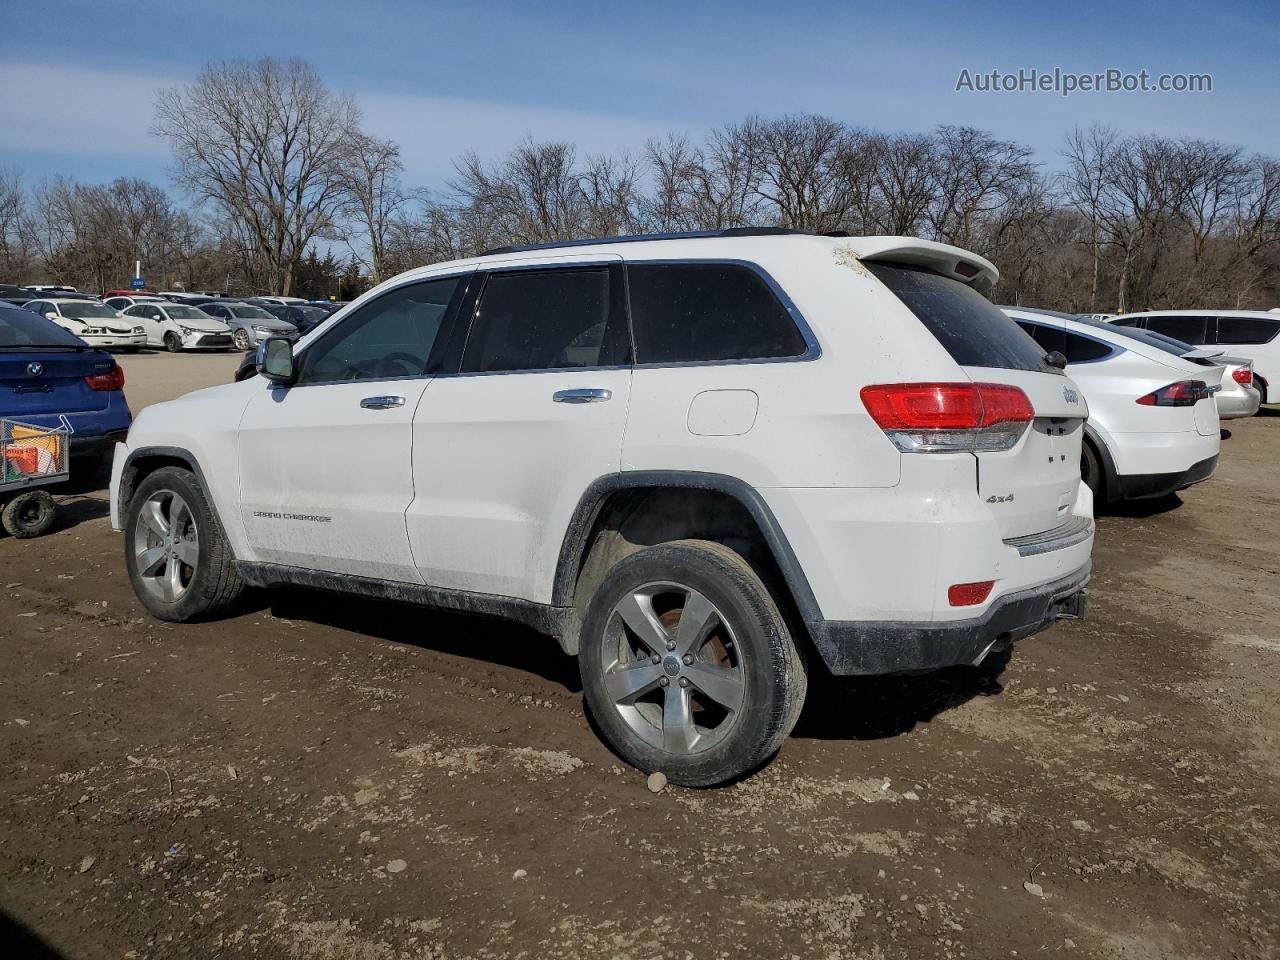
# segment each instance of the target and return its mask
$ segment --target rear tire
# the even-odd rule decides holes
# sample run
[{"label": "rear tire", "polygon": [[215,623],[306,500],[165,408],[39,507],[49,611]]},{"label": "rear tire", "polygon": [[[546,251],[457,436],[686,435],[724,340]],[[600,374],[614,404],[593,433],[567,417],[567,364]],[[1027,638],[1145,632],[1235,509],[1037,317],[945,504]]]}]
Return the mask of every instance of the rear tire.
[{"label": "rear tire", "polygon": [[15,538],[22,539],[37,537],[48,531],[54,520],[56,512],[56,506],[52,497],[48,492],[41,490],[31,490],[20,493],[8,501],[0,512],[0,523],[5,531]]},{"label": "rear tire", "polygon": [[1093,493],[1095,504],[1102,505],[1106,499],[1106,487],[1105,478],[1101,465],[1100,459],[1090,443],[1086,442],[1082,444],[1081,467],[1081,476],[1083,480]]},{"label": "rear tire", "polygon": [[179,467],[164,467],[145,477],[137,487],[126,510],[124,524],[125,558],[129,579],[140,602],[155,618],[182,623],[215,615],[236,603],[246,586],[238,573],[230,546],[226,542],[200,482],[193,472]]},{"label": "rear tire", "polygon": [[685,540],[651,546],[624,558],[607,573],[587,605],[581,634],[580,663],[587,706],[606,740],[624,760],[645,771],[662,771],[672,783],[694,787],[718,785],[751,772],[773,755],[796,724],[808,685],[804,660],[772,595],[751,566],[735,551],[711,541]]}]

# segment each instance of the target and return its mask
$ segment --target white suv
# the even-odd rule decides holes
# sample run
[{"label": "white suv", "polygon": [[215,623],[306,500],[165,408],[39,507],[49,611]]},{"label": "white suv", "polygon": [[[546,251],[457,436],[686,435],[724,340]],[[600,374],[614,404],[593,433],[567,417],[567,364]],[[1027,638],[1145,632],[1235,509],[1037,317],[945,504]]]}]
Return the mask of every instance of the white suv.
[{"label": "white suv", "polygon": [[811,655],[835,674],[889,674],[975,663],[1062,618],[1081,615],[1093,541],[1092,496],[1078,474],[1086,407],[1075,385],[984,295],[998,275],[989,262],[957,248],[903,237],[840,238],[744,229],[514,249],[406,272],[365,295],[294,344],[272,338],[259,347],[259,376],[144,409],[113,461],[112,524],[124,531],[127,570],[143,606],[162,619],[186,621],[226,608],[245,586],[302,585],[511,618],[551,634],[580,659],[586,702],[607,740],[628,761],[688,786],[716,784],[750,771],[775,752],[799,716]]}]

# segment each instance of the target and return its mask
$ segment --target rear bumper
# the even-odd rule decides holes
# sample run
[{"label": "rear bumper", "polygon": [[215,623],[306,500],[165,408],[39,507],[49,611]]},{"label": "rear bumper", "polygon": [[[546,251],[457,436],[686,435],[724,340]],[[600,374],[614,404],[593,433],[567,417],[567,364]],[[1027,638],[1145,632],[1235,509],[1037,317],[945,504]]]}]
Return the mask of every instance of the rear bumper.
[{"label": "rear bumper", "polygon": [[1118,475],[1122,499],[1144,499],[1165,496],[1209,479],[1215,471],[1219,456],[1215,455],[1194,464],[1186,470],[1164,473]]},{"label": "rear bumper", "polygon": [[1256,414],[1260,405],[1260,396],[1258,391],[1251,388],[1247,388],[1237,391],[1219,393],[1216,398],[1217,407],[1220,419],[1233,419],[1252,416]]},{"label": "rear bumper", "polygon": [[111,455],[116,444],[124,441],[128,433],[127,428],[108,432],[94,436],[81,436],[73,435],[70,439],[69,450],[72,460],[87,459],[106,459]]},{"label": "rear bumper", "polygon": [[1086,585],[1091,571],[1090,562],[1065,577],[999,597],[978,618],[941,622],[891,622],[819,621],[807,623],[812,638],[829,669],[836,675],[875,675],[929,671],[956,665],[977,665],[993,649],[1002,648],[1019,639],[1044,630],[1060,619],[1083,619],[1087,605]]}]

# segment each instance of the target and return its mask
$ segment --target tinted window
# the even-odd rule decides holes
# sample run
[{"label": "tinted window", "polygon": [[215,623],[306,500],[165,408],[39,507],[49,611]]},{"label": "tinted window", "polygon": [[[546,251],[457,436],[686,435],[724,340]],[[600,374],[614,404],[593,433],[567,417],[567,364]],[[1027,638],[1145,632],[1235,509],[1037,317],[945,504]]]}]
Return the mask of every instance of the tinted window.
[{"label": "tinted window", "polygon": [[1209,318],[1201,316],[1153,316],[1147,318],[1146,329],[1195,345],[1202,345],[1207,342],[1206,329]]},{"label": "tinted window", "polygon": [[639,264],[628,267],[628,289],[638,363],[702,362],[796,357],[804,354],[808,346],[789,313],[764,280],[752,269],[734,264]]},{"label": "tinted window", "polygon": [[1089,362],[1107,356],[1113,352],[1109,345],[1093,339],[1073,333],[1064,331],[1065,345],[1062,351],[1069,363]]},{"label": "tinted window", "polygon": [[336,328],[309,348],[302,359],[298,383],[383,379],[394,377],[422,375],[459,280],[453,277],[402,286],[390,291],[349,316]]},{"label": "tinted window", "polygon": [[1222,344],[1256,344],[1267,343],[1275,337],[1280,327],[1280,321],[1261,318],[1239,317],[1218,317],[1217,322],[1217,343]]},{"label": "tinted window", "polygon": [[1058,327],[1021,321],[1017,321],[1018,326],[1031,336],[1047,353],[1054,351],[1065,353],[1066,343],[1066,336],[1065,331]]},{"label": "tinted window", "polygon": [[251,305],[235,305],[228,308],[234,316],[244,319],[274,319],[271,314],[259,307]]},{"label": "tinted window", "polygon": [[1107,322],[1108,322],[1115,326],[1126,327],[1138,327],[1142,326],[1143,318],[1126,318]]},{"label": "tinted window", "polygon": [[0,348],[11,347],[63,347],[84,348],[84,342],[63,328],[32,312],[0,303]]},{"label": "tinted window", "polygon": [[625,353],[617,348],[618,332],[610,329],[611,303],[611,281],[608,267],[493,274],[485,281],[464,354],[462,371],[475,372],[551,369],[610,365],[625,361]]},{"label": "tinted window", "polygon": [[921,268],[870,262],[863,264],[900,299],[934,336],[959,365],[1027,370],[1050,373],[1062,372],[1043,363],[1044,351],[1007,316],[979,293],[961,282]]}]

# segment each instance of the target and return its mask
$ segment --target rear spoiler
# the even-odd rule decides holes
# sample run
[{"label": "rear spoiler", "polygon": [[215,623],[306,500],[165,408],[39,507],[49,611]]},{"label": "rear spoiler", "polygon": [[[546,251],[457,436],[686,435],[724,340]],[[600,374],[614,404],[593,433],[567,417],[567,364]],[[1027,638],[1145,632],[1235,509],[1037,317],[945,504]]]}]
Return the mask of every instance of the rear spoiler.
[{"label": "rear spoiler", "polygon": [[998,269],[988,260],[961,248],[932,241],[900,236],[853,237],[839,242],[850,247],[859,260],[903,263],[925,267],[943,275],[967,283],[985,295],[989,293],[999,278]]},{"label": "rear spoiler", "polygon": [[1204,349],[1195,349],[1181,354],[1182,359],[1194,360],[1207,360],[1222,357],[1224,352]]}]

